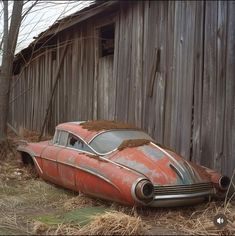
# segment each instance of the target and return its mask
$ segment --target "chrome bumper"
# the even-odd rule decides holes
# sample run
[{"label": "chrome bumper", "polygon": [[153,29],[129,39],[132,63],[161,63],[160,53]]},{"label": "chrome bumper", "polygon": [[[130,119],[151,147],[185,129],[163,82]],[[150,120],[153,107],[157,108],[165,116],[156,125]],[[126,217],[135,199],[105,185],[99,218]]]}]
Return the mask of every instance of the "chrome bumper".
[{"label": "chrome bumper", "polygon": [[186,194],[165,195],[158,195],[160,196],[155,195],[153,201],[148,205],[151,207],[166,207],[183,206],[196,204],[204,201],[209,198],[210,199],[216,193],[215,189],[214,189],[207,191],[198,193]]}]

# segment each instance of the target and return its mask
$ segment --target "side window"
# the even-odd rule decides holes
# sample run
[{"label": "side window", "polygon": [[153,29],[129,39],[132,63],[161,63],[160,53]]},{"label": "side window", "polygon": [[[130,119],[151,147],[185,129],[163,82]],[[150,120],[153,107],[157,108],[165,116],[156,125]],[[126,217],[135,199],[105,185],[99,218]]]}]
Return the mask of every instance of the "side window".
[{"label": "side window", "polygon": [[59,132],[60,131],[56,130],[53,138],[53,144],[58,144],[59,140]]},{"label": "side window", "polygon": [[59,139],[58,144],[62,146],[66,146],[68,138],[68,132],[64,131],[59,131],[60,135],[59,133]]},{"label": "side window", "polygon": [[69,135],[68,142],[67,146],[69,147],[83,151],[88,151],[86,152],[94,153],[83,141],[74,135],[70,134]]}]

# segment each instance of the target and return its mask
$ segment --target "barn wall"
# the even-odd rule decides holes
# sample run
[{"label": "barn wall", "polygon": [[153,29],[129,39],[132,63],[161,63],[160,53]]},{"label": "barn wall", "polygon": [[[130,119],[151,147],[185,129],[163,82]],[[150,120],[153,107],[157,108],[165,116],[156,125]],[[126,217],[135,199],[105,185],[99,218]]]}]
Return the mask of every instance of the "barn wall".
[{"label": "barn wall", "polygon": [[[57,67],[59,63],[65,42],[69,45],[64,59],[49,121],[47,123],[47,131],[52,132],[55,125],[61,122],[72,120],[103,119],[113,119],[127,121],[142,127],[159,142],[175,149],[186,158],[231,175],[235,165],[235,112],[235,14],[235,3],[231,1],[206,2],[198,1],[139,1],[135,3],[121,3],[116,13],[97,17],[86,21],[60,34],[57,39],[56,52],[52,53],[52,49],[47,49],[30,62],[13,81],[13,88],[11,98],[10,123],[17,128],[21,126],[31,129],[40,130],[53,86]],[[111,22],[115,22],[115,48],[114,55],[100,58],[99,54],[98,27]]]}]

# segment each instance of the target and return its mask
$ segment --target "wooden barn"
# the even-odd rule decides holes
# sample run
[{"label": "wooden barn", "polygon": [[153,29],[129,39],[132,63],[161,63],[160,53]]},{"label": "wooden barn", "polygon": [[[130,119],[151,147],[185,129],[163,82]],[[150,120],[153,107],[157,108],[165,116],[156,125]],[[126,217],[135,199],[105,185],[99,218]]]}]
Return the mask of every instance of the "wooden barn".
[{"label": "wooden barn", "polygon": [[175,149],[187,159],[218,170],[231,176],[235,166],[235,5],[234,1],[112,1],[102,2],[98,1],[86,8],[61,20],[43,32],[26,48],[16,55],[14,65],[14,74],[11,86],[9,124],[18,130],[20,127],[40,131],[45,120],[45,133],[52,133],[58,123],[75,120],[110,119],[125,121],[136,124],[145,130],[160,143]]}]

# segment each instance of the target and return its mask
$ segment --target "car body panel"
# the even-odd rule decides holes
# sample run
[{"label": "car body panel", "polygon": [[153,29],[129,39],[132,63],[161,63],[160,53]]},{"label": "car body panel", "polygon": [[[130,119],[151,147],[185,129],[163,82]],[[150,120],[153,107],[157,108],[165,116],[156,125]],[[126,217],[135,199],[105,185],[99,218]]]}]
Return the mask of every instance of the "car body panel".
[{"label": "car body panel", "polygon": [[[172,151],[153,142],[135,147],[127,147],[122,150],[117,149],[106,155],[99,156],[94,153],[77,149],[72,147],[55,144],[51,141],[23,144],[18,147],[18,151],[22,153],[27,153],[32,157],[39,174],[44,179],[69,189],[97,197],[130,205],[148,205],[153,207],[182,205],[191,204],[202,201],[209,197],[215,195],[219,188],[219,183],[221,175],[215,171],[202,167],[184,160],[181,156]],[[66,131],[71,134],[75,135],[89,146],[89,142],[95,137],[104,131],[89,131],[83,128],[78,121],[57,125],[56,129]],[[149,181],[153,187],[153,196],[147,200],[140,199],[138,196],[137,186],[144,181]]]}]

